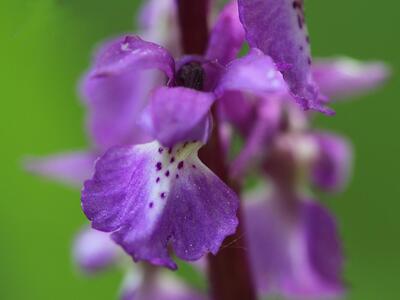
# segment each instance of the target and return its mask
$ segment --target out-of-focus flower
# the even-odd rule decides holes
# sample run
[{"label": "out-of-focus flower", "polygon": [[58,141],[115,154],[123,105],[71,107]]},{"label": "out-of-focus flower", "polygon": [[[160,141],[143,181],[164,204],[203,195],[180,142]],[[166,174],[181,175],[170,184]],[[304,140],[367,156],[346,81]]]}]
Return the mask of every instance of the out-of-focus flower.
[{"label": "out-of-focus flower", "polygon": [[[230,97],[220,102],[220,109],[225,119],[229,121],[238,131],[243,138],[245,143],[242,150],[231,166],[232,176],[240,177],[268,154],[270,144],[274,136],[288,126],[307,132],[310,115],[303,112],[290,103],[289,95],[282,93],[257,97],[252,96]],[[341,101],[346,97],[360,93],[364,93],[380,85],[389,75],[389,69],[382,63],[364,63],[351,59],[327,60],[319,59],[313,68],[314,80],[320,84],[322,93],[332,96],[332,100]],[[328,184],[328,180],[335,181],[340,178],[322,178],[322,176],[336,176],[321,173],[329,170],[329,160],[342,160],[340,169],[330,171],[347,173],[346,169],[351,169],[351,160],[349,143],[339,137],[327,137],[323,133],[319,138],[315,136],[316,140],[321,147],[320,160],[321,164],[315,166],[314,173],[315,183],[326,190],[341,189],[339,185],[330,189],[328,185],[337,185],[333,182]],[[353,69],[357,66],[358,72],[354,71],[350,74],[347,62],[352,61]],[[328,78],[333,78],[330,82]]]},{"label": "out-of-focus flower", "polygon": [[75,239],[73,247],[73,255],[75,263],[80,267],[80,269],[87,273],[93,273],[105,269],[110,266],[116,264],[117,260],[119,257],[119,249],[107,234],[87,227],[81,230]]},{"label": "out-of-focus flower", "polygon": [[[328,161],[329,167],[320,170],[319,179],[317,183],[323,187],[329,182],[333,188],[344,184],[349,175],[342,171],[348,161],[349,153],[344,149],[334,152],[339,148],[344,146],[342,140],[327,133],[315,133],[298,128],[288,126],[285,131],[275,136],[269,147],[269,153],[265,159],[263,167],[264,174],[269,180],[269,189],[256,197],[257,202],[250,199],[245,204],[245,218],[247,229],[247,237],[254,274],[261,292],[299,298],[316,298],[338,296],[344,291],[343,282],[341,278],[343,263],[343,256],[334,218],[329,214],[328,210],[307,195],[307,186],[314,180],[312,170],[320,167]],[[320,140],[322,136],[330,141],[333,147],[329,156],[320,155],[326,151],[326,145],[321,145]]]},{"label": "out-of-focus flower", "polygon": [[339,238],[334,219],[324,207],[313,200],[294,198],[284,198],[274,194],[265,199],[250,200],[245,207],[245,215],[247,230],[247,237],[252,265],[258,287],[262,293],[276,294],[303,299],[339,296],[343,291],[343,285],[341,277],[343,262],[343,257]]},{"label": "out-of-focus flower", "polygon": [[168,276],[152,266],[144,264],[133,265],[125,268],[124,260],[126,259],[120,249],[111,239],[109,234],[89,228],[83,228],[74,241],[73,255],[75,262],[81,270],[87,273],[94,274],[106,270],[111,267],[124,267],[125,274],[119,297],[122,300],[151,300],[155,299],[160,300],[203,300],[207,298],[192,290],[172,276]]},{"label": "out-of-focus flower", "polygon": [[363,62],[347,57],[338,57],[340,58],[320,59],[316,59],[312,67],[312,73],[314,78],[322,93],[326,95],[331,99],[338,100],[367,92],[381,85],[389,77],[390,71],[388,67],[381,62]]}]

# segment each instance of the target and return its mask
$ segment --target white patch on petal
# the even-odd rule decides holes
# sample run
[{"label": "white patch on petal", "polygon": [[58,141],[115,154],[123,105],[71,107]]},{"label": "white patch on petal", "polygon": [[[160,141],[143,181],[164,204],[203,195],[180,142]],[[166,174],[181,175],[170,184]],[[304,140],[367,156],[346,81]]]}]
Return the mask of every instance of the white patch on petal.
[{"label": "white patch on petal", "polygon": [[171,148],[165,147],[155,140],[154,142],[136,146],[138,151],[150,157],[150,161],[145,167],[149,169],[143,174],[148,174],[149,178],[147,182],[148,186],[146,190],[148,191],[147,202],[144,208],[146,212],[147,209],[146,218],[147,230],[142,230],[139,232],[135,232],[136,237],[145,236],[152,231],[163,211],[167,202],[172,185],[177,181],[182,180],[184,175],[183,170],[189,168],[195,168],[200,167],[199,160],[197,156],[198,151],[202,145],[200,142],[187,142],[178,144]]}]

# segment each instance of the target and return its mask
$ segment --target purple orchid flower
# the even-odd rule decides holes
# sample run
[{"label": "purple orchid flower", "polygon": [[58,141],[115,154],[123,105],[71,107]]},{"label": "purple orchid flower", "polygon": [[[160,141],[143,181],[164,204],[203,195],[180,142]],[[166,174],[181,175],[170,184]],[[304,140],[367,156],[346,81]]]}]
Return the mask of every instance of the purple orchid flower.
[{"label": "purple orchid flower", "polygon": [[[268,154],[268,149],[274,136],[282,130],[281,126],[290,121],[290,127],[302,130],[307,130],[310,116],[293,106],[288,96],[283,89],[281,94],[268,95],[260,97],[239,97],[233,98],[236,105],[229,105],[230,102],[220,101],[220,108],[223,118],[233,125],[244,139],[245,144],[241,152],[232,163],[231,168],[232,176],[240,178]],[[319,85],[322,92],[330,96],[334,101],[341,101],[345,98],[371,90],[382,84],[388,77],[390,72],[383,63],[373,62],[364,63],[350,58],[336,60],[318,59],[312,69],[315,81]],[[338,145],[344,155],[349,152],[347,143],[343,141],[342,146]],[[343,156],[343,161],[349,166],[350,157],[346,161]],[[283,98],[276,102],[275,97]],[[283,117],[290,113],[291,117]],[[315,170],[315,175],[320,171]],[[283,119],[288,120],[283,123]],[[325,152],[330,151],[326,148]]]},{"label": "purple orchid flower", "polygon": [[[150,0],[141,14],[141,36],[127,35],[110,40],[100,48],[88,73],[82,78],[81,93],[89,113],[86,121],[93,148],[87,152],[76,152],[28,162],[28,168],[32,171],[74,184],[85,182],[82,192],[82,209],[93,226],[81,233],[76,240],[73,254],[77,262],[87,272],[99,271],[120,261],[118,244],[136,261],[147,261],[145,267],[127,271],[120,297],[124,300],[168,299],[195,300],[203,297],[164,281],[150,264],[176,269],[172,254],[183,260],[196,261],[209,252],[216,254],[225,238],[237,231],[239,198],[227,184],[231,180],[238,184],[249,169],[267,178],[271,191],[261,196],[262,201],[246,201],[244,213],[245,229],[237,232],[235,238],[245,231],[254,278],[261,293],[275,293],[290,297],[320,297],[340,295],[344,290],[342,278],[343,256],[334,218],[305,191],[309,185],[331,192],[341,191],[347,183],[351,169],[351,148],[346,140],[330,133],[314,131],[308,128],[310,115],[303,111],[309,109],[331,114],[326,95],[336,100],[378,86],[387,76],[389,70],[381,63],[362,63],[344,58],[312,62],[302,0],[237,0],[226,5],[214,24],[203,56],[188,55],[175,60],[180,54],[177,14],[182,22],[183,5],[171,0]],[[215,120],[227,154],[233,128],[244,138],[244,148],[229,164],[229,179],[221,179],[198,156],[199,149],[209,141]],[[251,50],[244,56],[236,58],[246,38]],[[253,294],[250,279],[242,285],[236,282],[249,295]],[[246,259],[242,259],[240,267],[246,267]],[[189,30],[181,30],[184,39]]]},{"label": "purple orchid flower", "polygon": [[[111,232],[114,240],[119,244],[136,260],[148,260],[154,264],[177,268],[167,252],[170,243],[177,256],[186,260],[196,260],[209,251],[215,254],[226,236],[234,233],[237,224],[236,211],[238,202],[235,194],[197,158],[197,151],[207,140],[211,125],[209,111],[216,99],[224,97],[226,93],[239,93],[270,94],[278,92],[285,88],[285,83],[271,59],[255,48],[241,60],[234,60],[243,40],[243,31],[235,22],[238,18],[234,3],[227,6],[216,23],[205,59],[200,59],[204,65],[215,63],[224,68],[217,72],[211,67],[205,75],[214,79],[214,87],[205,85],[206,91],[202,91],[203,69],[197,57],[192,60],[185,58],[175,66],[174,60],[165,48],[133,36],[127,36],[109,45],[98,57],[96,66],[90,73],[87,81],[106,80],[119,80],[120,73],[133,77],[138,70],[156,68],[164,72],[168,79],[167,85],[154,89],[141,120],[141,125],[156,141],[145,144],[111,149],[97,161],[94,178],[86,182],[82,195],[83,209],[95,229]],[[252,80],[244,82],[233,73]],[[226,45],[222,47],[218,40]],[[249,72],[257,76],[248,76]]]},{"label": "purple orchid flower", "polygon": [[[308,196],[304,191],[309,182],[318,179],[315,183],[322,187],[327,187],[333,190],[342,187],[348,177],[345,173],[350,154],[342,139],[327,133],[314,133],[288,127],[286,131],[276,136],[270,146],[270,152],[264,163],[264,173],[268,178],[270,183],[268,190],[264,191],[259,195],[252,196],[245,204],[245,217],[250,257],[258,287],[261,293],[278,294],[288,297],[300,297],[315,298],[339,296],[345,290],[341,276],[343,267],[343,256],[339,237],[334,219],[326,209]],[[315,174],[314,170],[318,170],[320,174]]]},{"label": "purple orchid flower", "polygon": [[[91,80],[117,77],[123,72],[135,74],[140,69],[153,67],[162,70],[168,78],[167,85],[154,89],[141,120],[142,127],[157,141],[141,145],[113,148],[98,160],[93,179],[86,182],[82,194],[83,209],[95,229],[111,232],[114,240],[119,244],[136,260],[145,260],[174,269],[176,265],[169,256],[168,245],[171,245],[177,256],[185,260],[196,260],[209,251],[215,254],[226,236],[233,234],[237,225],[236,211],[238,203],[237,196],[197,158],[197,151],[207,140],[211,125],[209,111],[216,99],[224,97],[225,93],[241,93],[270,94],[282,91],[286,87],[282,77],[269,57],[254,49],[244,58],[233,60],[239,48],[243,31],[229,29],[238,26],[231,23],[237,19],[237,11],[233,9],[231,4],[224,10],[211,35],[211,42],[205,59],[185,59],[175,65],[174,60],[165,48],[133,36],[128,36],[109,46],[91,73]],[[210,59],[224,68],[217,73],[213,67],[208,73],[202,65],[211,65]],[[211,88],[202,77],[203,73],[217,80]],[[227,44],[223,47],[215,42],[222,35],[221,42]],[[257,76],[248,76],[249,72]],[[242,78],[251,80],[243,82]],[[227,23],[231,26],[222,26]]]},{"label": "purple orchid flower", "polygon": [[273,195],[266,199],[249,200],[245,207],[245,216],[250,257],[258,288],[262,294],[279,294],[291,298],[319,298],[339,296],[343,293],[344,289],[341,277],[343,262],[343,256],[335,222],[328,210],[316,202],[306,198],[282,198],[282,196]]}]

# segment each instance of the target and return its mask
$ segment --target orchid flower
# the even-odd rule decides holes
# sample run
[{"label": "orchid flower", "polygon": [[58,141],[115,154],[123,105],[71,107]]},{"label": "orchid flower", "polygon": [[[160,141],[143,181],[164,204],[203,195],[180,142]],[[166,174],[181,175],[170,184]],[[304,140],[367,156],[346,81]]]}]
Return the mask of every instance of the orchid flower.
[{"label": "orchid flower", "polygon": [[[349,180],[352,166],[352,147],[347,140],[337,135],[312,129],[310,125],[311,112],[334,113],[327,105],[336,100],[364,92],[381,84],[390,74],[385,65],[378,62],[363,63],[350,58],[312,59],[302,0],[239,0],[228,3],[217,17],[207,38],[208,10],[213,5],[206,0],[195,3],[203,9],[199,14],[183,0],[151,0],[141,13],[139,34],[128,34],[108,40],[96,53],[92,66],[83,78],[80,89],[87,110],[86,125],[91,141],[91,150],[32,160],[26,165],[31,171],[73,184],[83,184],[81,199],[83,211],[92,224],[77,237],[74,249],[75,260],[86,272],[94,272],[120,263],[122,250],[142,266],[128,269],[121,293],[121,299],[203,299],[203,297],[169,283],[164,287],[162,276],[151,265],[162,266],[173,270],[177,268],[173,256],[186,261],[196,261],[211,252],[209,263],[212,298],[220,300],[255,299],[252,279],[260,296],[277,294],[292,298],[340,296],[345,289],[342,277],[343,255],[336,222],[329,212],[310,192],[315,188],[332,194],[343,190]],[[245,193],[245,201],[239,201],[242,184],[249,172],[259,175],[266,190],[255,197]],[[230,235],[226,248],[240,241],[249,252],[225,254],[219,249]],[[238,153],[227,159],[232,139],[236,134],[243,139],[243,146]],[[190,22],[189,16],[204,16],[201,20]],[[246,41],[250,47],[248,52],[240,54]],[[215,144],[223,146],[223,155],[214,149]],[[184,52],[197,48],[196,54]],[[177,41],[180,37],[182,41],[182,50]]]},{"label": "orchid flower", "polygon": [[[234,233],[237,225],[236,211],[238,203],[237,196],[198,159],[197,151],[207,141],[211,126],[210,109],[214,102],[229,92],[264,94],[278,93],[286,88],[283,78],[269,57],[254,49],[242,59],[232,60],[240,46],[236,34],[243,35],[242,31],[222,31],[230,27],[222,26],[230,15],[238,12],[228,6],[219,19],[211,36],[211,41],[216,41],[222,35],[221,42],[229,43],[222,48],[218,42],[211,42],[205,59],[184,58],[177,64],[166,49],[135,36],[127,36],[110,45],[103,53],[91,74],[91,80],[113,79],[123,73],[135,74],[138,70],[152,67],[162,70],[168,79],[166,85],[153,90],[140,122],[145,131],[156,140],[146,144],[112,148],[97,161],[93,178],[85,183],[82,193],[82,203],[84,211],[95,229],[111,232],[114,240],[119,244],[136,260],[145,260],[174,269],[176,265],[170,257],[169,244],[179,258],[190,261],[198,259],[208,252],[217,253],[225,237]],[[249,69],[248,61],[252,61],[250,70],[262,76],[244,83],[238,76]],[[219,63],[228,62],[221,73],[212,67],[207,75],[204,65],[210,65],[208,57]],[[214,80],[214,88],[203,78],[209,74]],[[236,15],[229,20],[237,20]]]},{"label": "orchid flower", "polygon": [[348,178],[348,163],[351,158],[351,151],[347,142],[339,137],[327,133],[307,132],[289,126],[287,131],[276,136],[270,146],[270,152],[264,162],[262,171],[269,180],[269,189],[254,196],[249,196],[250,200],[245,204],[245,212],[250,256],[258,287],[262,293],[278,294],[290,297],[329,297],[341,295],[345,288],[341,277],[343,265],[343,255],[335,221],[327,209],[312,198],[306,188],[313,183],[330,191],[342,189]]}]

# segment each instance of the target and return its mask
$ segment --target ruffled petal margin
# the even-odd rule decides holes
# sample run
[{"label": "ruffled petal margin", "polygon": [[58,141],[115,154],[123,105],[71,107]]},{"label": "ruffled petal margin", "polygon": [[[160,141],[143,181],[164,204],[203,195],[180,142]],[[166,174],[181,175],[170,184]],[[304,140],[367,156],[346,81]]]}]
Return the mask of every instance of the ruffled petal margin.
[{"label": "ruffled petal margin", "polygon": [[136,260],[146,260],[154,264],[176,269],[176,265],[171,258],[168,250],[170,245],[179,258],[190,261],[196,260],[208,252],[216,254],[225,237],[234,233],[238,222],[236,215],[238,199],[235,193],[230,189],[198,159],[197,152],[201,143],[184,143],[168,149],[155,142],[145,144],[111,149],[97,161],[95,174],[91,180],[86,181],[82,193],[82,204],[85,214],[92,222],[93,228],[104,231],[113,232],[112,237],[119,244]]}]

